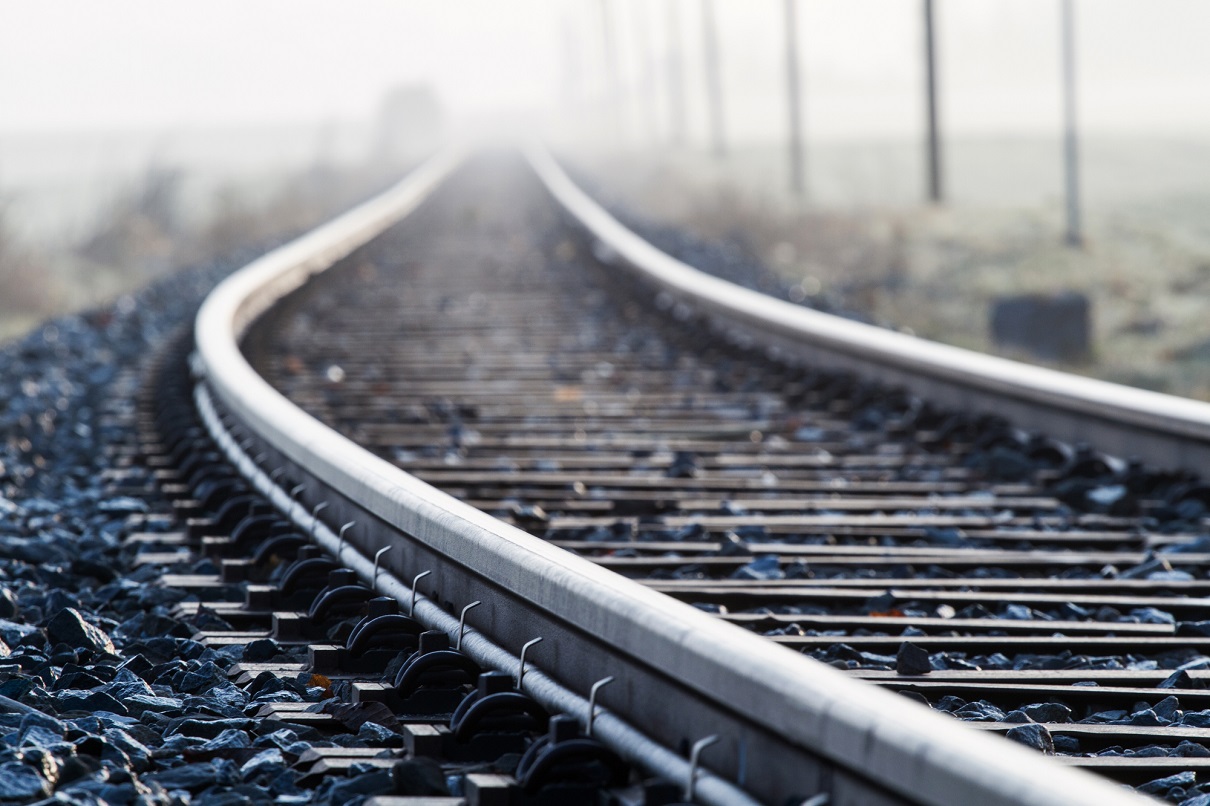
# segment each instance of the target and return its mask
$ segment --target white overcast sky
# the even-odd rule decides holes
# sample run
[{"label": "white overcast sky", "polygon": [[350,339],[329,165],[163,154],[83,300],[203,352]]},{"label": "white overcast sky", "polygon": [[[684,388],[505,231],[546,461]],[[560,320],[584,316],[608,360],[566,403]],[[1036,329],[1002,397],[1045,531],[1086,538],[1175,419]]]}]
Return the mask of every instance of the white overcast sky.
[{"label": "white overcast sky", "polygon": [[[401,83],[429,81],[453,111],[473,112],[491,108],[548,108],[575,80],[583,97],[602,87],[600,2],[592,0],[0,0],[0,131],[171,127],[370,118],[384,89]],[[1076,0],[1079,27],[1080,117],[1091,130],[1210,133],[1210,0]],[[799,0],[807,129],[813,137],[914,134],[921,122],[919,0]],[[943,122],[955,132],[1049,132],[1059,125],[1058,0],[938,0]],[[717,0],[729,126],[736,137],[762,137],[784,126],[781,0]],[[626,87],[649,87],[657,104],[664,99],[668,6],[676,2],[683,28],[686,91],[692,120],[702,121],[699,0],[609,0]]]},{"label": "white overcast sky", "polygon": [[[524,101],[540,94],[550,69],[550,47],[539,34],[552,3],[423,2],[411,0],[0,0],[0,127],[21,129],[147,126],[314,121],[333,116],[369,116],[382,92],[393,84],[429,79],[457,104]],[[499,60],[506,41],[527,43],[509,50],[507,64]]]}]

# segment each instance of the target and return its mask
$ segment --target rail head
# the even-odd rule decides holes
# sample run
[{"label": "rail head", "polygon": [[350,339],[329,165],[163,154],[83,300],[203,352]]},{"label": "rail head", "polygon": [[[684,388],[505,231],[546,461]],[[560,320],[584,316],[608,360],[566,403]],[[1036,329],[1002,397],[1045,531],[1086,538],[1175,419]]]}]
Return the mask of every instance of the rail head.
[{"label": "rail head", "polygon": [[530,162],[562,208],[627,267],[648,282],[696,308],[725,327],[738,328],[758,342],[826,364],[857,371],[969,410],[971,406],[1010,417],[1014,422],[1072,442],[1087,441],[1123,457],[1138,457],[1162,466],[1199,470],[1210,463],[1210,403],[1124,386],[953,347],[805,308],[747,289],[698,270],[662,252],[623,225],[573,183],[547,150],[538,143],[527,148]]},{"label": "rail head", "polygon": [[[646,666],[674,670],[681,684],[721,708],[741,714],[792,745],[892,795],[884,801],[938,804],[1139,804],[1146,800],[1093,776],[1065,768],[1019,746],[974,731],[899,696],[856,681],[835,670],[609,572],[463,504],[366,451],[320,423],[285,399],[255,372],[242,355],[238,344],[254,320],[280,299],[411,212],[458,165],[459,155],[445,152],[380,197],[251,264],[219,286],[200,309],[196,322],[197,368],[217,404],[275,454],[308,473],[318,487],[349,500],[400,536],[483,578],[503,580],[534,608]],[[670,715],[633,712],[624,693],[608,704],[619,717],[638,725],[675,718]],[[387,554],[385,564],[400,577],[409,570],[400,550]],[[719,793],[715,802],[728,802],[726,785],[699,787],[700,794]],[[553,164],[535,160],[540,173],[550,183]]]}]

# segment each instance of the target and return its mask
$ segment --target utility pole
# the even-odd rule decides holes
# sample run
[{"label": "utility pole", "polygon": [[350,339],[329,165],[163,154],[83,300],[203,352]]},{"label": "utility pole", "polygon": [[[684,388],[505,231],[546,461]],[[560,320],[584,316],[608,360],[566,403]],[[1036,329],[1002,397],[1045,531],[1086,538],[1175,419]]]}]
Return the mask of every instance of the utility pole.
[{"label": "utility pole", "polygon": [[671,145],[676,146],[683,146],[686,140],[686,117],[684,87],[682,65],[682,36],[679,9],[679,0],[667,0],[667,25],[668,47],[667,65],[668,71],[668,95],[670,111],[669,128]]},{"label": "utility pole", "polygon": [[1067,225],[1066,241],[1069,246],[1078,248],[1083,245],[1081,218],[1076,106],[1075,24],[1073,0],[1060,0],[1063,86],[1065,188]]},{"label": "utility pole", "polygon": [[806,196],[806,183],[803,148],[803,135],[801,117],[800,78],[800,63],[798,49],[798,26],[796,0],[784,0],[786,37],[786,55],[790,158],[791,172],[791,191],[802,198]]},{"label": "utility pole", "polygon": [[565,112],[575,116],[580,84],[579,56],[574,27],[569,16],[565,12],[561,20],[563,73],[561,85],[561,101]]},{"label": "utility pole", "polygon": [[711,146],[715,155],[719,157],[725,156],[726,152],[723,117],[723,95],[719,62],[719,50],[713,0],[700,0],[702,9],[703,45],[708,112]]},{"label": "utility pole", "polygon": [[659,127],[658,118],[658,100],[654,84],[656,79],[649,24],[649,17],[646,2],[642,0],[632,5],[636,30],[636,38],[637,58],[639,67],[637,93],[640,97],[649,135],[652,142],[657,140]]},{"label": "utility pole", "polygon": [[620,94],[617,57],[611,16],[609,9],[609,0],[599,0],[602,23],[602,32],[607,86],[605,103],[608,122],[613,138],[613,146],[620,146],[622,132]]},{"label": "utility pole", "polygon": [[928,198],[931,203],[940,204],[943,198],[941,160],[939,136],[936,71],[937,73],[934,10],[934,0],[923,0],[924,30],[926,110],[927,120],[927,166]]}]

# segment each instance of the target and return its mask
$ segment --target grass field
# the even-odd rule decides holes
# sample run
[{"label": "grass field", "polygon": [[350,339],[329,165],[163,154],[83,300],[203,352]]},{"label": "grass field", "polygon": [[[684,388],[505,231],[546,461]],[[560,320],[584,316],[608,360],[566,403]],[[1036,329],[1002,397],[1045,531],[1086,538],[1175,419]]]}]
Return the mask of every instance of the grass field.
[{"label": "grass field", "polygon": [[373,161],[360,139],[344,149],[325,144],[332,139],[305,128],[268,130],[187,132],[168,139],[152,133],[82,133],[42,136],[0,135],[0,342],[16,337],[48,317],[99,305],[179,267],[236,259],[244,250],[271,245],[325,219],[396,177],[403,167]]},{"label": "grass field", "polygon": [[1029,140],[979,140],[952,144],[946,164],[948,202],[940,207],[920,204],[923,175],[917,150],[903,143],[818,147],[809,154],[810,196],[801,200],[786,191],[785,155],[776,149],[741,149],[722,159],[686,152],[579,156],[572,162],[596,183],[608,201],[655,222],[679,226],[703,237],[740,239],[769,266],[801,285],[804,296],[824,292],[881,322],[930,339],[1027,360],[1031,357],[998,350],[987,335],[991,300],[1002,295],[1075,291],[1088,295],[1093,313],[1093,358],[1087,363],[1066,368],[1095,377],[1210,400],[1210,140],[1136,140],[1120,138],[1087,143],[1084,152],[1085,246],[1079,250],[1066,247],[1057,144]]}]

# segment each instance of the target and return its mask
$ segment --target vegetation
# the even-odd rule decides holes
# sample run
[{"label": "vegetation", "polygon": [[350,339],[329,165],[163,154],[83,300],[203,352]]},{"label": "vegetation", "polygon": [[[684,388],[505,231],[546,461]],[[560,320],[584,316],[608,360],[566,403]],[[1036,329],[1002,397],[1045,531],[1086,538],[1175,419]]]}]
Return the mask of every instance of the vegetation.
[{"label": "vegetation", "polygon": [[250,250],[264,248],[307,229],[369,193],[381,178],[370,166],[340,171],[322,162],[303,171],[272,181],[270,190],[247,183],[222,186],[197,210],[185,204],[189,174],[171,166],[154,165],[116,194],[83,235],[58,249],[29,247],[16,236],[11,207],[0,203],[0,341],[20,335],[47,317],[100,304],[181,266],[240,259]]},{"label": "vegetation", "polygon": [[40,312],[54,309],[58,306],[59,288],[48,278],[45,265],[39,256],[19,242],[13,231],[8,204],[0,200],[0,340],[14,332],[25,330],[40,318]]},{"label": "vegetation", "polygon": [[1204,312],[1210,289],[1210,241],[1205,236],[1204,213],[1210,201],[1174,196],[1169,201],[1094,207],[1086,215],[1086,246],[1075,250],[1064,245],[1059,205],[1014,208],[985,206],[822,208],[757,191],[725,176],[666,162],[624,172],[608,159],[582,160],[578,168],[615,203],[658,224],[676,226],[706,239],[730,239],[796,284],[803,298],[824,293],[836,307],[857,311],[880,323],[938,341],[1038,363],[1034,358],[999,349],[988,337],[991,302],[1003,295],[1075,291],[1088,296],[1093,314],[1093,357],[1086,363],[1061,368],[1121,383],[1210,400],[1210,335]]}]

